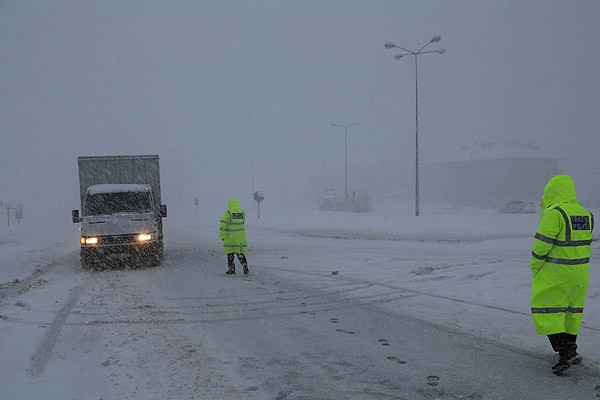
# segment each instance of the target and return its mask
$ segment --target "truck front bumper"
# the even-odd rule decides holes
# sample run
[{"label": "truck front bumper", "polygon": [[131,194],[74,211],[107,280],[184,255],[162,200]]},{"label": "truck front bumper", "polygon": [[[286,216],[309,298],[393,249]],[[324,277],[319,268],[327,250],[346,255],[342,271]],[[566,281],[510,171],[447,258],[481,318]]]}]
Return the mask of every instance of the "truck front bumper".
[{"label": "truck front bumper", "polygon": [[135,258],[162,257],[163,247],[162,240],[151,236],[152,234],[148,234],[152,239],[141,241],[139,238],[140,234],[134,235],[124,235],[102,236],[96,238],[97,240],[95,244],[86,244],[86,238],[82,238],[81,245],[81,258],[90,263],[114,260],[125,260],[131,258]]},{"label": "truck front bumper", "polygon": [[133,244],[111,245],[86,245],[81,247],[81,255],[91,259],[103,258],[110,259],[124,259],[132,257],[141,257],[153,255],[160,249],[159,241],[141,244],[137,243]]}]

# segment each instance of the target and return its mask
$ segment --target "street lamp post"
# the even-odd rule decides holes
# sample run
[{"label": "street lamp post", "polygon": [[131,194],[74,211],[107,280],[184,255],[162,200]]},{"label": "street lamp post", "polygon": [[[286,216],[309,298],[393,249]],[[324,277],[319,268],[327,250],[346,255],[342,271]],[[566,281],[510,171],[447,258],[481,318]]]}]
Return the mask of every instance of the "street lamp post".
[{"label": "street lamp post", "polygon": [[347,128],[351,127],[352,126],[359,125],[358,123],[354,123],[354,124],[349,125],[331,124],[332,127],[340,127],[344,128],[344,138],[345,160],[345,201],[346,203],[348,199],[347,174]]},{"label": "street lamp post", "polygon": [[415,60],[415,85],[416,107],[416,111],[415,115],[416,121],[415,148],[415,216],[419,216],[419,146],[418,123],[418,56],[422,54],[434,53],[441,54],[445,54],[445,49],[440,49],[428,51],[422,51],[431,43],[436,43],[441,40],[441,36],[434,36],[431,40],[421,47],[421,49],[415,52],[402,47],[390,42],[385,44],[385,49],[398,48],[406,52],[408,52],[394,56],[395,60],[399,60],[404,56],[414,56]]}]

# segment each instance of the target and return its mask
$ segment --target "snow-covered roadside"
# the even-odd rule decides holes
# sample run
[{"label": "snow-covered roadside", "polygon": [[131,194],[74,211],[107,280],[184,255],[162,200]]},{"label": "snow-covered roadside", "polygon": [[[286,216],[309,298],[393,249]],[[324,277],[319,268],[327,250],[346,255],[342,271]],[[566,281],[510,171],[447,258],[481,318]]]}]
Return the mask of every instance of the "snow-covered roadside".
[{"label": "snow-covered roadside", "polygon": [[67,254],[71,257],[77,254],[79,247],[78,239],[79,233],[76,224],[69,224],[69,220],[62,224],[51,224],[45,223],[38,225],[35,220],[28,219],[19,224],[13,223],[9,226],[0,224],[0,284],[4,285],[8,283],[19,281],[33,274],[38,270],[48,269],[50,261],[62,258]]}]

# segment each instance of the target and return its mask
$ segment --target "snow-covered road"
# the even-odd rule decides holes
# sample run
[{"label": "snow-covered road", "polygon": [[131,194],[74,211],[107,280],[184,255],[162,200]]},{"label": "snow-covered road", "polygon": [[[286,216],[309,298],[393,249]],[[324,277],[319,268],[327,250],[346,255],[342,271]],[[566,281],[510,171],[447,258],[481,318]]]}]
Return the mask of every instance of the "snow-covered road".
[{"label": "snow-covered road", "polygon": [[585,365],[572,368],[567,377],[556,377],[549,371],[555,359],[545,338],[536,335],[528,311],[529,280],[528,261],[530,238],[511,237],[478,241],[456,240],[393,240],[389,238],[349,239],[337,232],[307,236],[306,231],[286,232],[257,224],[251,229],[250,275],[225,276],[225,262],[212,226],[199,229],[189,226],[168,227],[165,263],[159,268],[86,272],[79,268],[76,244],[55,238],[56,243],[34,250],[26,245],[16,246],[9,259],[1,259],[5,269],[22,264],[30,272],[0,286],[0,354],[3,366],[0,381],[1,399],[463,399],[591,399],[600,396],[598,285],[598,273],[593,273],[585,320],[579,342]]}]

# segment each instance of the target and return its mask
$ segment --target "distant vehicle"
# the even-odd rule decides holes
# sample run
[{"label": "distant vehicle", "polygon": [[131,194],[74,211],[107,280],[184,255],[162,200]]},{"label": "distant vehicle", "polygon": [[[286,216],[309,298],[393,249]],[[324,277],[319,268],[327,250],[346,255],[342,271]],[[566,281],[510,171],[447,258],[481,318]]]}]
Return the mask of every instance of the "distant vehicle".
[{"label": "distant vehicle", "polygon": [[163,258],[163,233],[162,218],[167,217],[167,206],[161,204],[159,161],[158,155],[143,155],[141,156],[91,156],[78,158],[80,194],[81,218],[78,210],[72,210],[72,223],[81,223],[80,253],[82,269],[88,269],[115,259],[120,260],[134,258],[136,263],[144,263],[150,265],[159,265]]},{"label": "distant vehicle", "polygon": [[336,211],[341,210],[341,205],[335,192],[335,189],[327,188],[328,189],[323,189],[318,199],[319,205],[319,211]]},{"label": "distant vehicle", "polygon": [[499,211],[502,213],[521,214],[531,214],[536,212],[536,207],[532,202],[518,201],[511,201],[502,206]]},{"label": "distant vehicle", "polygon": [[336,194],[334,189],[324,189],[319,197],[319,211],[340,211],[363,212],[369,212],[373,210],[370,196],[368,192],[349,192],[347,197],[342,194]]}]

